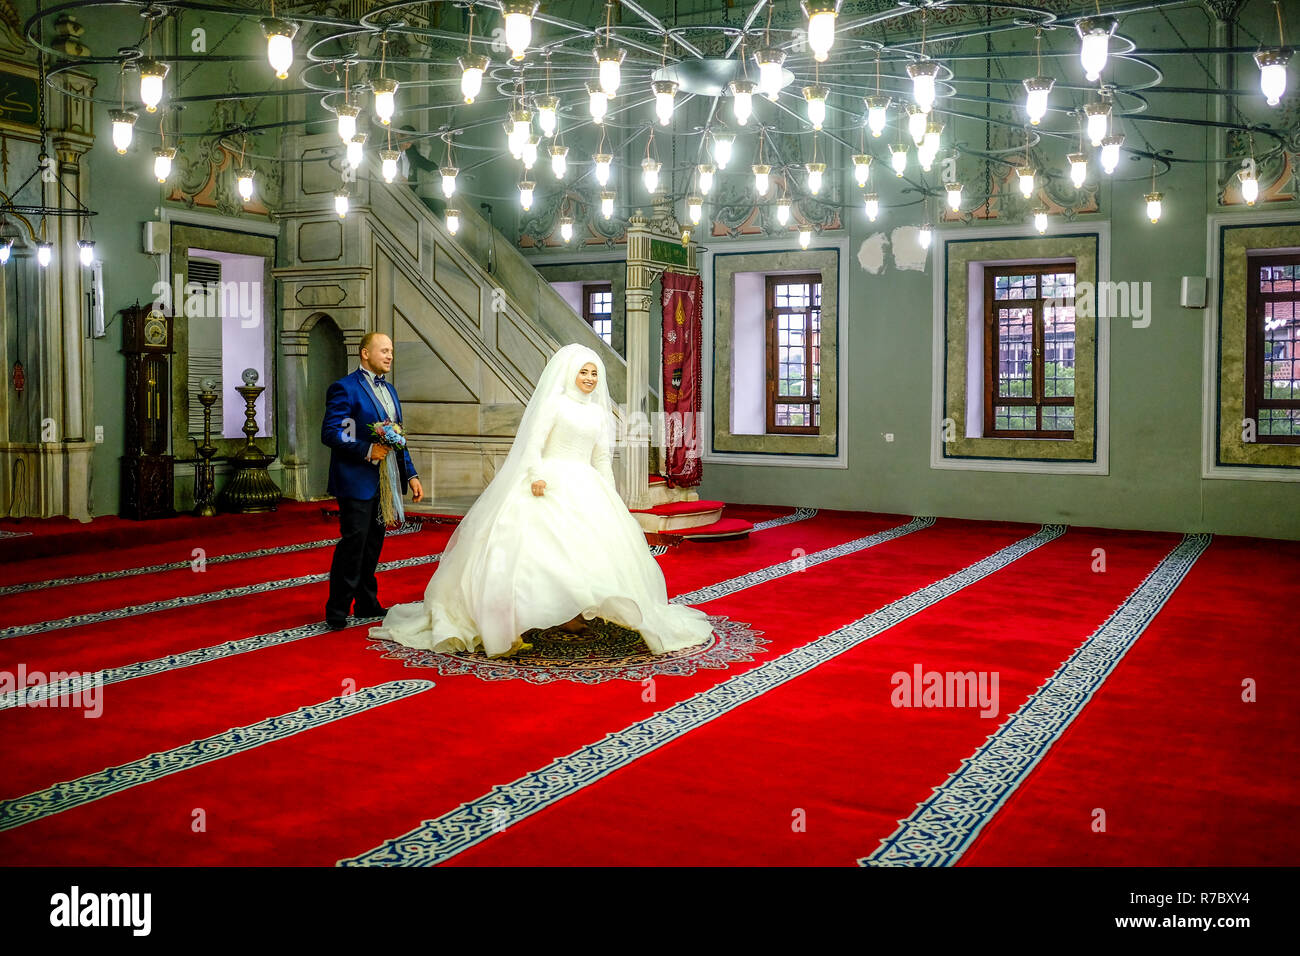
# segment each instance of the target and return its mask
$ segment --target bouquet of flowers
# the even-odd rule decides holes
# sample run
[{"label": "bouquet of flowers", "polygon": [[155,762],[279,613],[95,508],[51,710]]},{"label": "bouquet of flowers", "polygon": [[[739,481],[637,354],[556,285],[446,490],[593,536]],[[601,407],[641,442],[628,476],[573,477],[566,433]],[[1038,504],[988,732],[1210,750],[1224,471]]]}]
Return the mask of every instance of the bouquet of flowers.
[{"label": "bouquet of flowers", "polygon": [[[398,476],[400,472],[390,454],[381,465],[390,469],[393,481],[380,481],[380,519],[385,527],[391,527],[399,523],[404,516],[399,513],[400,503],[394,496],[394,490],[398,484]],[[384,445],[391,449],[404,450],[407,444],[402,424],[389,420],[369,424],[369,432],[372,443]]]}]

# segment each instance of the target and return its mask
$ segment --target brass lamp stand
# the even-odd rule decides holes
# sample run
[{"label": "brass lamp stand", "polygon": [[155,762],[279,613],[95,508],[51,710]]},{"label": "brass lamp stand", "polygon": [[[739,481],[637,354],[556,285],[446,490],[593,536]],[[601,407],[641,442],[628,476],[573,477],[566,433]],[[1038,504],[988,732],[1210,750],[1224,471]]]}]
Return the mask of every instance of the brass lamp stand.
[{"label": "brass lamp stand", "polygon": [[217,450],[211,439],[211,410],[218,396],[216,391],[217,383],[212,379],[205,379],[202,384],[202,389],[197,396],[204,409],[204,435],[202,444],[196,446],[196,451],[201,459],[195,466],[194,481],[195,516],[208,517],[217,515],[215,500],[215,467],[211,459]]},{"label": "brass lamp stand", "polygon": [[276,456],[268,456],[252,442],[257,431],[255,402],[266,387],[255,385],[259,374],[252,368],[243,371],[242,377],[245,384],[237,389],[246,402],[246,420],[242,428],[246,436],[246,443],[243,449],[229,460],[234,474],[222,490],[220,501],[223,510],[239,513],[256,513],[276,510],[281,495],[278,488],[270,477],[267,468]]}]

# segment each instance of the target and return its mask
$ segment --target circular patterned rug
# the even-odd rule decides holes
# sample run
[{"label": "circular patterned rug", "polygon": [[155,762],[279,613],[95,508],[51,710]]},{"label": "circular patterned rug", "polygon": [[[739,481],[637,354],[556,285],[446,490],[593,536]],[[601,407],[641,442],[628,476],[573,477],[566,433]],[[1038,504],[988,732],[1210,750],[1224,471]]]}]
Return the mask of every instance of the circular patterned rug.
[{"label": "circular patterned rug", "polygon": [[524,637],[534,648],[509,658],[490,659],[481,653],[443,653],[405,647],[390,641],[376,641],[370,648],[384,653],[385,658],[404,661],[407,667],[432,667],[444,676],[471,674],[485,680],[523,679],[532,683],[546,683],[562,680],[591,684],[617,679],[635,681],[662,675],[688,676],[702,669],[723,669],[733,662],[750,660],[770,643],[748,625],[719,616],[709,616],[714,632],[706,644],[660,655],[652,654],[638,633],[602,619],[592,619],[586,632],[574,635],[557,628],[529,631]]}]

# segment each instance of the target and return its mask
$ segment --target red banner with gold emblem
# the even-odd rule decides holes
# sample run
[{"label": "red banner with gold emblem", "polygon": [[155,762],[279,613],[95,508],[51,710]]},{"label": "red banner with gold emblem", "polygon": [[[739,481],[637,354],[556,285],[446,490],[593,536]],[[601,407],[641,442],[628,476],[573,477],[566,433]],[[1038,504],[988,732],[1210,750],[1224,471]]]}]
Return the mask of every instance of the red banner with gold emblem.
[{"label": "red banner with gold emblem", "polygon": [[700,484],[702,477],[702,436],[699,429],[702,395],[701,341],[702,337],[702,281],[699,276],[665,272],[662,277],[662,334],[663,376],[662,391],[667,457],[661,469],[669,484],[676,487],[688,487]]}]

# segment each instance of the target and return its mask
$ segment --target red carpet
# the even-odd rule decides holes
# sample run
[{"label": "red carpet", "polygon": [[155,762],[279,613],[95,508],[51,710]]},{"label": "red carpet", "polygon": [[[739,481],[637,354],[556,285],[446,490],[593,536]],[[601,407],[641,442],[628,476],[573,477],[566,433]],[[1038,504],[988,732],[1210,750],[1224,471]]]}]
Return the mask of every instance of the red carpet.
[{"label": "red carpet", "polygon": [[[10,707],[0,711],[1,801],[50,792],[46,788],[390,681],[427,680],[435,687],[7,829],[0,803],[0,853],[13,864],[330,864],[365,853],[551,763],[775,661],[879,609],[904,606],[910,596],[1035,533],[1033,526],[944,520],[864,549],[783,571],[700,605],[706,612],[753,626],[769,644],[746,660],[654,677],[652,701],[642,681],[498,680],[407,665],[370,648],[364,626],[320,634],[104,685],[99,719],[70,708]],[[1074,529],[882,630],[866,641],[749,700],[449,858],[450,863],[781,863],[849,865],[872,852],[1094,631],[1178,541],[1176,536]],[[1114,839],[1105,862],[1232,862],[1215,850],[1229,837],[1240,860],[1295,860],[1298,840],[1282,823],[1280,807],[1295,804],[1296,704],[1267,679],[1294,662],[1295,624],[1247,585],[1265,572],[1295,578],[1300,546],[1228,539],[1214,542],[1112,677],[960,861],[964,864],[1022,862],[1025,853],[1042,862],[1091,862],[1099,836],[1070,830],[1079,805],[1113,807],[1112,821],[1142,809],[1143,846]],[[326,586],[321,581],[0,640],[0,670],[91,670],[132,664],[320,621]],[[9,626],[325,572],[331,550],[325,548],[214,565],[205,574],[177,571],[50,589],[0,598],[0,625]],[[684,543],[660,557],[671,594],[686,593],[900,527],[906,517],[823,512],[732,543]],[[919,664],[927,670],[998,671],[999,717],[985,720],[974,709],[892,707],[890,676]],[[1259,675],[1260,705],[1180,699],[1175,687],[1239,687],[1240,673]],[[434,566],[424,563],[381,573],[381,596],[389,602],[418,599]],[[387,540],[383,562],[437,553],[452,529],[445,526]],[[114,567],[150,564],[141,545],[107,552]],[[224,544],[227,553],[265,547],[261,529]],[[755,523],[790,515],[790,509],[737,509]],[[1189,841],[1182,827],[1193,817],[1220,836]],[[324,538],[320,521],[302,520],[296,541]],[[1164,735],[1196,736],[1195,745],[1158,750]],[[1107,550],[1107,573],[1089,571],[1097,546]],[[1146,724],[1127,753],[1137,706]],[[1069,805],[1059,795],[1071,788],[1087,792]],[[1221,638],[1193,622],[1221,623]],[[190,826],[200,810],[207,829]]]}]

